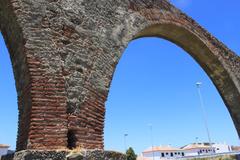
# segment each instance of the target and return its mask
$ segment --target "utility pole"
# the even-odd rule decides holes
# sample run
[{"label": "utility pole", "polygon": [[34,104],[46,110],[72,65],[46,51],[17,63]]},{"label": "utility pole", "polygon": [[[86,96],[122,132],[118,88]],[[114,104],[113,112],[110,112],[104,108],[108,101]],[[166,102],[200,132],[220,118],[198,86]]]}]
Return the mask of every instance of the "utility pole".
[{"label": "utility pole", "polygon": [[195,143],[198,144],[198,137],[195,138]]},{"label": "utility pole", "polygon": [[153,138],[153,128],[152,124],[148,124],[148,125],[150,129],[150,136],[152,148],[152,152],[153,160],[155,159],[154,151]]},{"label": "utility pole", "polygon": [[204,121],[205,127],[207,133],[209,144],[211,148],[211,150],[213,149],[212,146],[210,135],[209,129],[208,126],[207,114],[205,109],[202,96],[200,87],[202,84],[201,82],[197,82],[196,84],[198,92],[200,102],[200,106],[202,111],[202,116]]},{"label": "utility pole", "polygon": [[127,133],[126,133],[124,135],[124,144],[125,154],[127,151],[126,138],[128,135]]}]

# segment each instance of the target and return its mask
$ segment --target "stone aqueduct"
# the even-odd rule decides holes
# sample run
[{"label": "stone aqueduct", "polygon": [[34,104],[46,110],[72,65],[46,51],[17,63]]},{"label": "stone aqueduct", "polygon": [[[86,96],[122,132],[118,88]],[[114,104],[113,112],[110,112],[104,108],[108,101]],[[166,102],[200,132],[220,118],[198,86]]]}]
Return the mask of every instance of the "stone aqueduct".
[{"label": "stone aqueduct", "polygon": [[116,66],[124,50],[131,40],[141,37],[158,37],[166,39],[176,44],[188,52],[201,66],[212,80],[222,97],[230,113],[239,135],[240,133],[240,58],[189,17],[164,0],[0,0],[0,28],[9,50],[15,77],[18,96],[19,122],[17,142],[17,150],[34,149],[38,150],[45,149],[56,149],[67,147],[81,146],[88,149],[103,148],[103,134],[105,110],[105,102],[107,98],[110,84]]}]

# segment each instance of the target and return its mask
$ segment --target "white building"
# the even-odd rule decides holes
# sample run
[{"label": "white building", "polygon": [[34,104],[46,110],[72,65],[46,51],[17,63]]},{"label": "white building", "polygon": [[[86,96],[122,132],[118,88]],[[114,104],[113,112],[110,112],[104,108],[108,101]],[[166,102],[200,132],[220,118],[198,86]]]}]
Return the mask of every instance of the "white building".
[{"label": "white building", "polygon": [[181,148],[181,149],[185,150],[185,156],[197,156],[202,155],[213,154],[217,153],[215,151],[215,148],[212,146],[214,145],[210,146],[209,143],[191,143],[193,144],[189,144]]},{"label": "white building", "polygon": [[0,157],[7,154],[8,152],[8,148],[11,146],[0,144]]},{"label": "white building", "polygon": [[170,146],[151,147],[148,149],[142,152],[142,155],[138,157],[138,160],[152,160],[154,155],[154,160],[173,159],[175,159],[183,157],[192,157],[204,155],[209,155],[213,154],[222,153],[232,152],[232,150],[231,146],[224,144],[216,144],[214,143],[210,145],[209,143],[192,143],[180,148],[174,148]]},{"label": "white building", "polygon": [[142,159],[145,160],[152,160],[152,159],[154,155],[154,160],[167,159],[171,159],[183,157],[185,156],[185,151],[183,149],[170,147],[171,146],[161,146],[159,147],[153,147],[152,149],[152,147],[142,152]]},{"label": "white building", "polygon": [[232,152],[232,147],[226,144],[213,144],[213,146],[215,149],[216,153],[223,153]]}]

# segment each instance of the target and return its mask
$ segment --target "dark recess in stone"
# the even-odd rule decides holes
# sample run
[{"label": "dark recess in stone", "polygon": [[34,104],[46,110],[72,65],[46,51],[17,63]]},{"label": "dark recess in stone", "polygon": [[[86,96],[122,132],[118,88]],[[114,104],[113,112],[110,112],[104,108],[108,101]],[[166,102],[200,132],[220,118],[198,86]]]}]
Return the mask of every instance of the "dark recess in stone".
[{"label": "dark recess in stone", "polygon": [[68,102],[66,113],[69,114],[73,114],[75,112],[75,108],[69,103]]},{"label": "dark recess in stone", "polygon": [[77,140],[75,131],[73,130],[69,130],[67,134],[68,141],[67,139],[68,145],[66,146],[70,149],[72,149],[76,148],[76,144]]}]

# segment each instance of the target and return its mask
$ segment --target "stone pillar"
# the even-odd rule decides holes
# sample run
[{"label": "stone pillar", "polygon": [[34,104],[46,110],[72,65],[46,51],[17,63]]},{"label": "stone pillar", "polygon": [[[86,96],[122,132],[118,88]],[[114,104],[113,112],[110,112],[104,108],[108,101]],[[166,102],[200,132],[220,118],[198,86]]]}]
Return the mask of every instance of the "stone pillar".
[{"label": "stone pillar", "polygon": [[47,30],[41,30],[41,25],[37,21],[42,20],[41,15],[36,15],[43,10],[38,10],[40,3],[31,1],[30,3],[19,1],[14,1],[4,0],[0,2],[0,25],[2,33],[9,50],[15,77],[18,97],[19,123],[18,128],[17,147],[17,151],[29,149],[46,149],[46,150],[63,148],[67,146],[67,108],[66,110],[67,100],[65,86],[65,79],[63,71],[61,67],[61,62],[58,58],[57,51],[54,47],[54,43],[51,38]]}]

